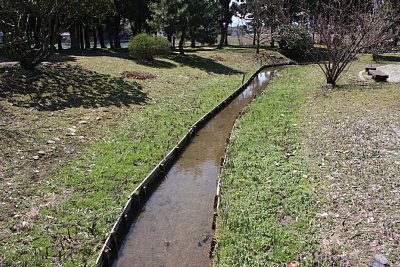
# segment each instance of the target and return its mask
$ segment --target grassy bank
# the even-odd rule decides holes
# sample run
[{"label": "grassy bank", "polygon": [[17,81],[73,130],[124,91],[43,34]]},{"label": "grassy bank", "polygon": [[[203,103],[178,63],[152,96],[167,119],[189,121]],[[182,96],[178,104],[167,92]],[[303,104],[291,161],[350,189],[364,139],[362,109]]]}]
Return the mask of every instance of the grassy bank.
[{"label": "grassy bank", "polygon": [[[217,238],[219,245],[214,260],[218,266],[281,266],[292,261],[301,262],[303,267],[314,264],[320,266],[366,266],[374,255],[382,254],[394,265],[399,265],[398,241],[400,237],[398,205],[400,196],[397,186],[400,169],[399,160],[400,109],[399,84],[377,83],[369,79],[365,82],[357,81],[358,73],[373,59],[367,55],[362,55],[350,67],[340,80],[337,88],[330,90],[323,86],[324,80],[316,65],[286,69],[248,109],[240,120],[229,145],[228,162],[221,178],[221,208],[217,223]],[[395,55],[381,57],[381,64],[398,64],[400,58]]]},{"label": "grassy bank", "polygon": [[314,187],[308,167],[302,160],[300,152],[302,138],[301,129],[303,118],[299,111],[306,99],[306,94],[310,83],[304,83],[302,79],[311,68],[289,68],[281,71],[280,76],[276,78],[264,93],[252,103],[238,123],[229,146],[228,161],[221,178],[221,190],[222,194],[220,212],[217,222],[217,231],[216,236],[219,244],[215,259],[218,266],[264,266],[274,264],[283,264],[297,259],[299,255],[306,256],[307,252],[314,249],[316,243],[313,224],[313,219],[315,212],[315,200]]},{"label": "grassy bank", "polygon": [[[0,238],[2,242],[0,249],[0,263],[5,266],[46,266],[59,265],[72,266],[93,265],[101,246],[132,190],[177,142],[190,125],[239,86],[243,75],[250,76],[259,66],[252,50],[240,49],[219,50],[192,50],[187,56],[172,55],[165,59],[159,59],[149,64],[139,64],[119,54],[60,55],[34,73],[25,73],[16,66],[3,66],[2,79],[1,120],[2,154],[0,195],[1,203]],[[136,71],[155,75],[155,79],[141,80],[131,80],[119,78],[123,71]]]}]

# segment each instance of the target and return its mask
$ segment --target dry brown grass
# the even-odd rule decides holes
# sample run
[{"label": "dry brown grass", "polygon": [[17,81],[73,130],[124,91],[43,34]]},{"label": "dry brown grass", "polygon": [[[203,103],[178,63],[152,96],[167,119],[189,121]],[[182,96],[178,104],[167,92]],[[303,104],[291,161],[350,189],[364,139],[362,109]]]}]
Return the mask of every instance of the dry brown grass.
[{"label": "dry brown grass", "polygon": [[400,212],[400,180],[400,137],[396,131],[400,125],[400,97],[399,84],[379,84],[372,82],[367,86],[360,86],[354,80],[357,71],[362,70],[368,60],[363,56],[360,61],[353,64],[337,89],[328,91],[322,88],[316,88],[311,95],[305,110],[309,124],[306,128],[308,135],[308,157],[320,174],[321,182],[319,209],[320,213],[317,217],[317,224],[320,230],[321,247],[323,258],[329,258],[339,266],[366,266],[370,259],[377,254],[385,255],[393,266],[400,266]]}]

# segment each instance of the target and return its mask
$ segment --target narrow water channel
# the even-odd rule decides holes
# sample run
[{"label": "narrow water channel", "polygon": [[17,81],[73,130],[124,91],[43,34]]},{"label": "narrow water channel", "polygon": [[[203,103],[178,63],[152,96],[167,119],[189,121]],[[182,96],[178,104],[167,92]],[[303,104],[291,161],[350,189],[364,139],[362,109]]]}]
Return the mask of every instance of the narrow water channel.
[{"label": "narrow water channel", "polygon": [[241,95],[234,99],[230,105],[224,109],[201,129],[170,170],[163,181],[149,198],[138,217],[132,225],[126,238],[118,254],[118,258],[114,263],[113,267],[129,267],[133,266],[148,267],[164,266],[168,267],[191,266],[210,266],[211,262],[209,256],[213,232],[211,228],[213,217],[213,203],[216,190],[217,179],[220,169],[221,157],[223,157],[227,139],[237,116],[255,96],[264,90],[274,71],[270,69],[264,69],[258,74]]}]

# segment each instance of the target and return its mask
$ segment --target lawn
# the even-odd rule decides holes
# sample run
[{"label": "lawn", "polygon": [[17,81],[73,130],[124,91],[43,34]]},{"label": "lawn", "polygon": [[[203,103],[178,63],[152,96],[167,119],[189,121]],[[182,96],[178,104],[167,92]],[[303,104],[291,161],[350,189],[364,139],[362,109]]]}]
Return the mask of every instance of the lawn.
[{"label": "lawn", "polygon": [[[400,109],[399,84],[379,83],[369,80],[365,84],[357,81],[358,72],[364,69],[365,63],[371,63],[371,56],[361,55],[343,76],[337,88],[330,90],[325,87],[323,77],[317,66],[311,65],[284,69],[262,95],[247,108],[244,114],[238,121],[228,148],[227,163],[221,176],[221,203],[217,224],[216,236],[218,244],[214,259],[217,266],[281,266],[291,263],[294,267],[299,262],[304,266],[366,266],[374,255],[383,254],[394,267],[400,264],[399,242],[400,238],[399,212],[400,194],[398,189],[400,169]],[[399,57],[394,55],[381,58],[381,64],[400,62]]]},{"label": "lawn", "polygon": [[[91,52],[80,54],[60,54],[41,66],[33,73],[24,71],[15,65],[0,66],[0,134],[1,138],[0,173],[0,238],[2,242],[0,249],[0,264],[7,266],[59,266],[93,265],[102,244],[130,194],[137,185],[180,139],[190,125],[237,88],[241,83],[244,75],[248,77],[266,60],[275,61],[279,55],[269,58],[267,54],[255,56],[254,50],[229,48],[224,50],[197,49],[188,51],[187,56],[173,55],[148,63],[139,63],[129,59],[125,53]],[[120,78],[124,71],[139,72],[150,78],[145,80]]]}]

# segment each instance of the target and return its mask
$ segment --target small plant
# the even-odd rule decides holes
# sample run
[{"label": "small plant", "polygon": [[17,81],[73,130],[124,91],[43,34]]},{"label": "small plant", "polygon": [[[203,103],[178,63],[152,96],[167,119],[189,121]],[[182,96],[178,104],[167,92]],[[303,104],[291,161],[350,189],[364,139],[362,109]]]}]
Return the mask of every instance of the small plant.
[{"label": "small plant", "polygon": [[169,44],[166,38],[148,35],[143,33],[133,37],[128,46],[129,54],[135,58],[144,60],[153,61],[155,56],[164,55],[168,53],[169,49]]},{"label": "small plant", "polygon": [[274,33],[274,37],[276,41],[278,41],[280,48],[286,52],[292,54],[303,55],[313,46],[312,39],[308,31],[304,27],[296,25],[284,25],[278,29],[278,31]]}]

